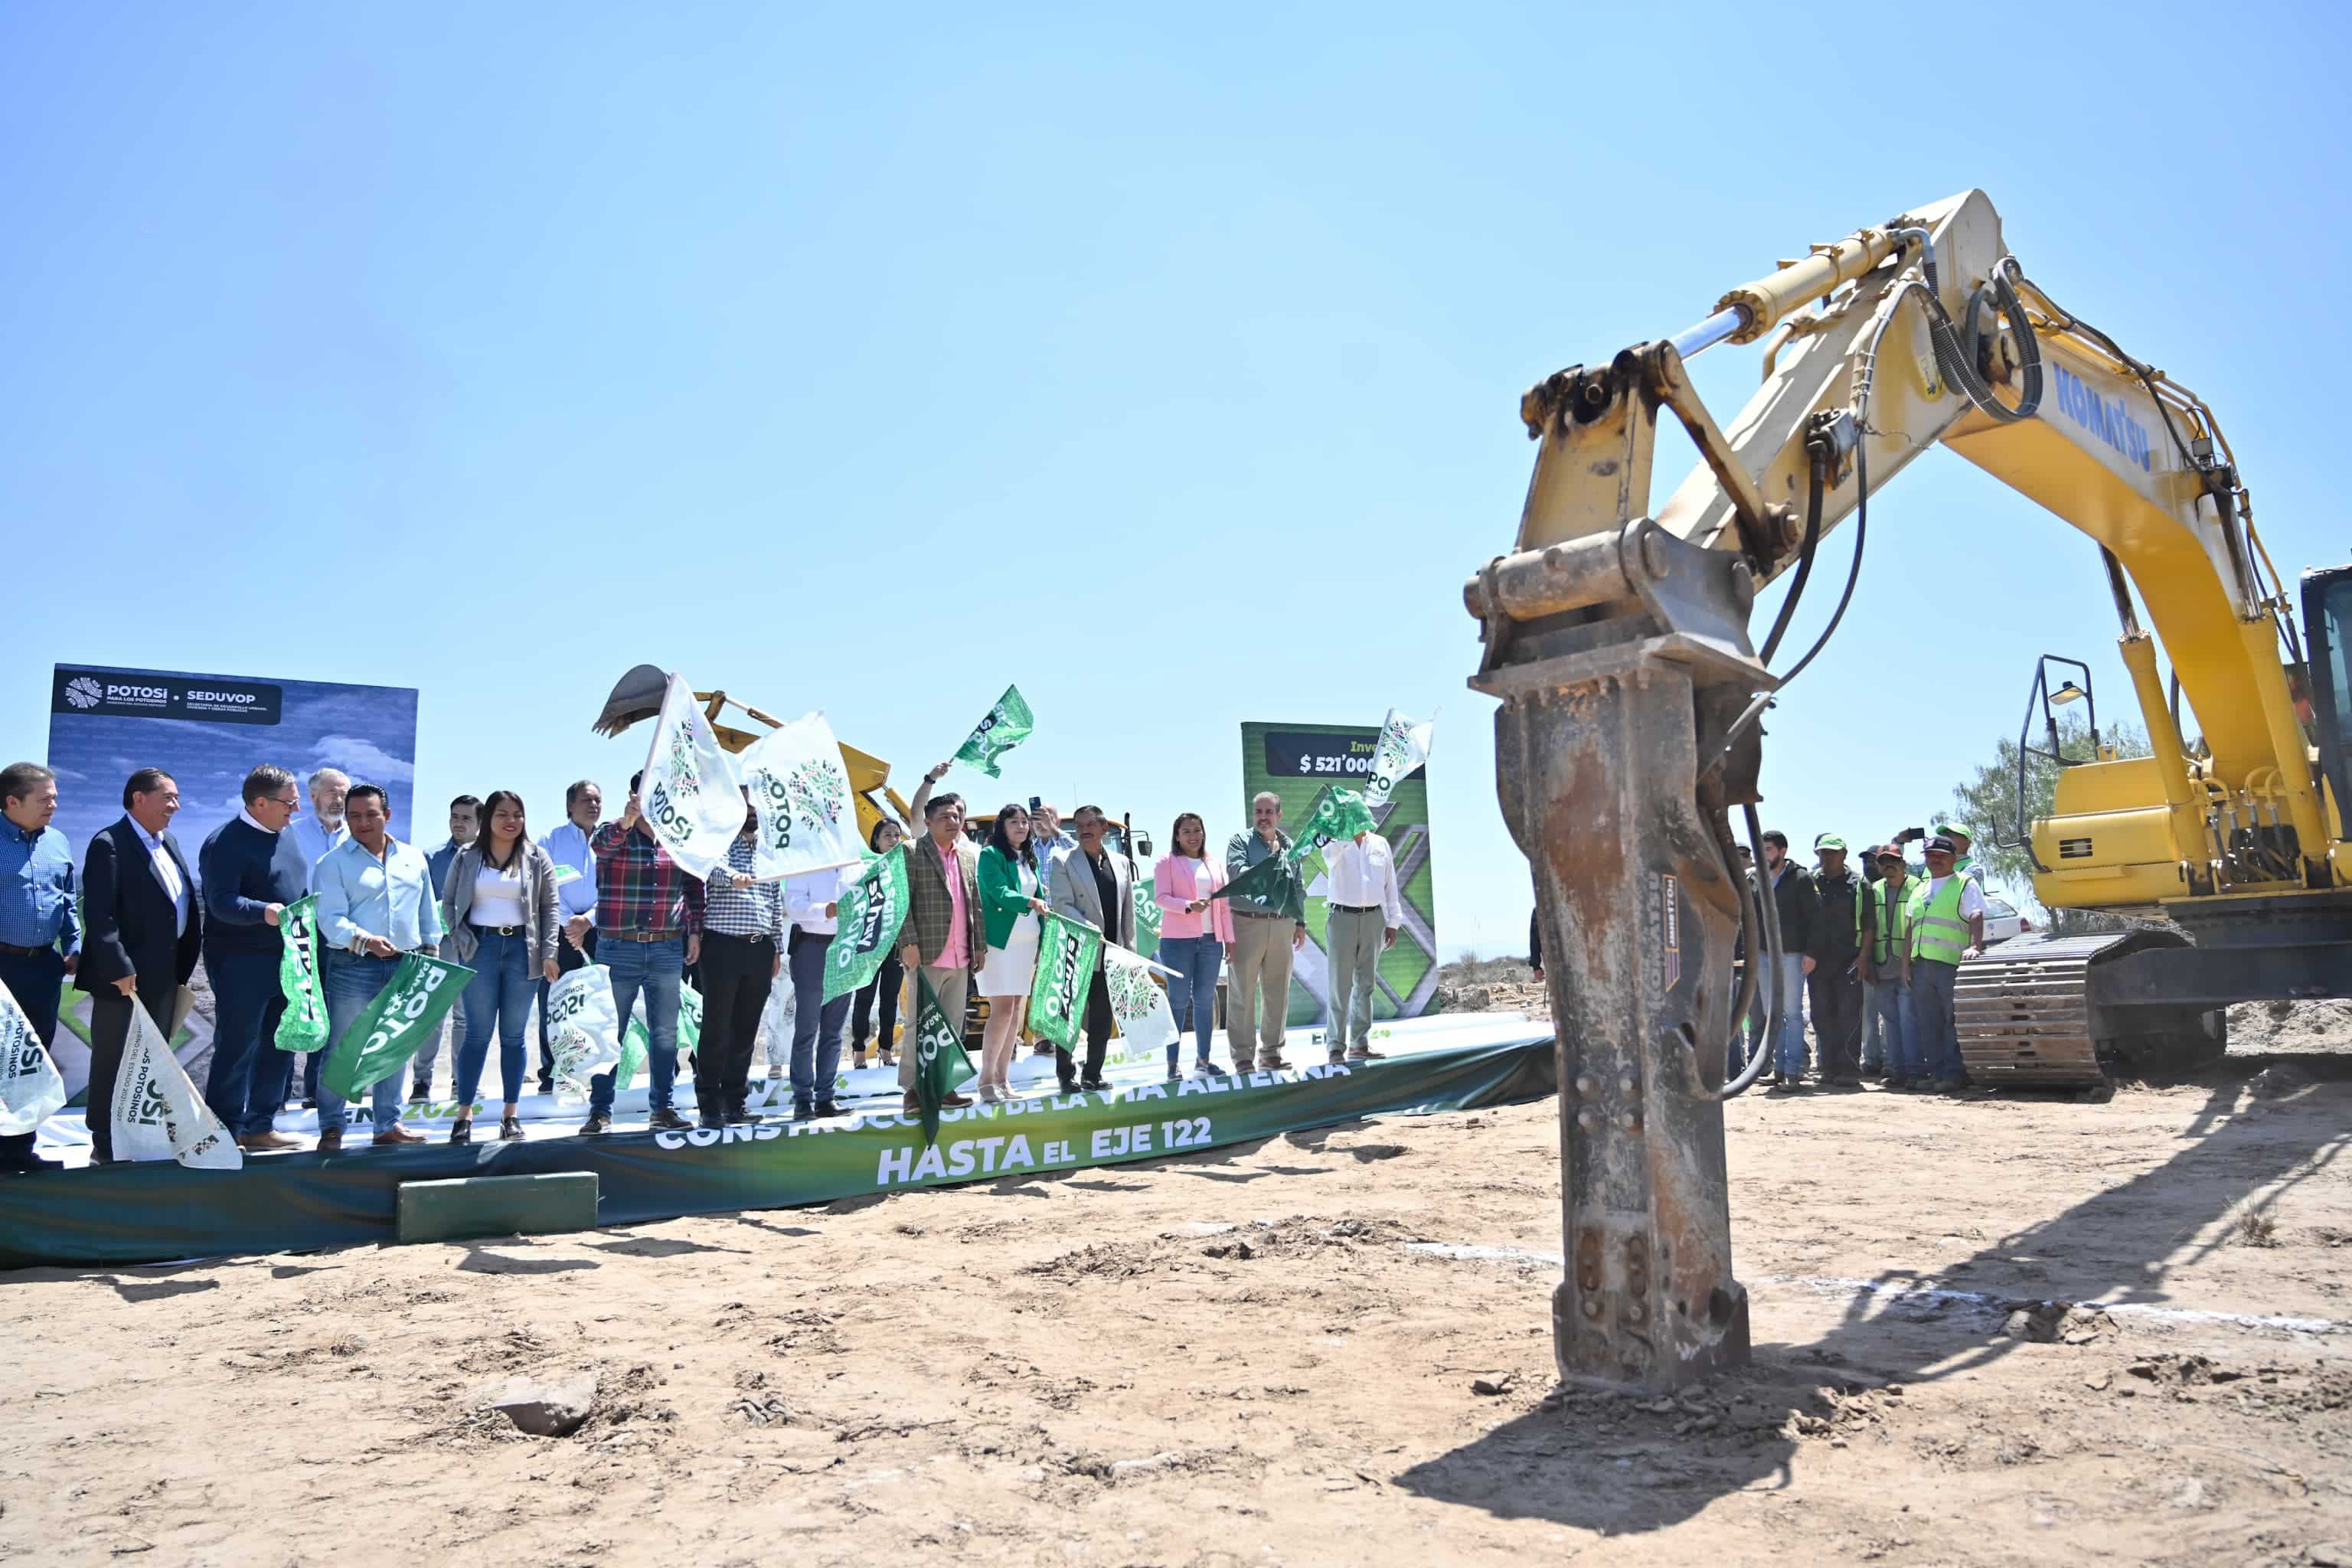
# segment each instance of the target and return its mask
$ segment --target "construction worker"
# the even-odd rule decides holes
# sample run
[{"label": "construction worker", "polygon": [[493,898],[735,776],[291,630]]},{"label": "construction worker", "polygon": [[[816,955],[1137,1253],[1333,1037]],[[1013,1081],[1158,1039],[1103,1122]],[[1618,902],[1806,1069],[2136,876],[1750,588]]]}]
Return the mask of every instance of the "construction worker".
[{"label": "construction worker", "polygon": [[1811,875],[1817,912],[1808,952],[1815,962],[1808,978],[1813,1030],[1818,1046],[1821,1081],[1827,1087],[1858,1087],[1862,990],[1858,968],[1858,931],[1862,880],[1848,864],[1845,842],[1836,835],[1822,834],[1814,841],[1818,868]]},{"label": "construction worker", "polygon": [[1765,894],[1775,901],[1782,952],[1773,979],[1776,1005],[1773,1032],[1776,1070],[1769,1080],[1772,1088],[1784,1091],[1802,1090],[1808,1054],[1804,1027],[1804,982],[1817,965],[1810,952],[1819,905],[1811,879],[1787,853],[1787,836],[1776,829],[1762,835],[1768,885]]},{"label": "construction worker", "polygon": [[1899,846],[1889,843],[1871,851],[1878,875],[1857,905],[1860,966],[1875,1020],[1886,1089],[1908,1089],[1925,1079],[1916,1055],[1916,1031],[1909,990],[1903,977],[1904,959],[1910,946],[1909,902],[1912,885]]},{"label": "construction worker", "polygon": [[[1871,965],[1857,961],[1857,971],[1862,985],[1860,1054],[1860,1076],[1865,1080],[1880,1079],[1885,1072],[1883,1047],[1878,1024],[1876,972]],[[1879,868],[1880,846],[1866,846],[1856,867],[1864,880],[1856,905],[1858,953],[1868,951],[1870,934],[1875,929],[1874,900],[1882,875]]]},{"label": "construction worker", "polygon": [[1940,836],[1950,839],[1955,847],[1955,872],[1974,880],[1981,889],[1983,882],[1983,868],[1971,856],[1972,836],[1966,826],[1948,821],[1942,821],[1932,826],[1930,837]]},{"label": "construction worker", "polygon": [[1911,993],[1918,1057],[1938,1089],[1955,1093],[1968,1087],[1965,1067],[1958,1048],[1954,1006],[1954,987],[1959,963],[1978,956],[1983,949],[1984,894],[1977,882],[1957,871],[1955,841],[1940,834],[1927,840],[1926,877],[1914,881],[1906,902],[1911,941],[1901,980]]}]

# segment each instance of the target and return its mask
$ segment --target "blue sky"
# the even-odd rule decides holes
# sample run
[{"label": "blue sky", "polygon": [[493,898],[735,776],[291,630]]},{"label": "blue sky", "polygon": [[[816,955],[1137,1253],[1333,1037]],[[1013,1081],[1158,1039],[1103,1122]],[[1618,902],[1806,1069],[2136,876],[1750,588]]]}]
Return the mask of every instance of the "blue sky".
[{"label": "blue sky", "polygon": [[[770,7],[10,7],[0,18],[0,179],[12,241],[0,250],[0,526],[16,545],[0,752],[41,755],[52,660],[419,687],[419,795],[520,788],[543,829],[573,774],[622,782],[644,745],[587,733],[613,679],[649,659],[790,716],[815,706],[911,784],[1015,680],[1040,717],[1001,785],[959,770],[950,783],[982,798],[1088,795],[1153,826],[1199,808],[1221,835],[1241,824],[1238,724],[1442,713],[1431,775],[1440,938],[1492,951],[1523,940],[1528,879],[1494,804],[1490,702],[1464,689],[1477,652],[1458,584],[1511,539],[1532,456],[1515,414],[1520,390],[1552,371],[1685,326],[1775,258],[1974,184],[1990,192],[2032,275],[2220,411],[2283,569],[2346,558],[2336,481],[2346,24],[2332,7],[2038,10],[2005,35],[1931,12],[1760,33],[1754,8],[1255,7],[1099,15],[900,7],[887,24]],[[1856,609],[1771,722],[1765,815],[1791,832],[1870,837],[1928,815],[2017,718],[2037,652],[2090,658],[2118,711],[2126,690],[2095,547],[1956,458],[1934,455],[1883,491]],[[1701,391],[1727,416],[1754,381],[1753,353],[1724,349],[1697,363]],[[2200,93],[2189,72],[2221,61],[2228,85]]]}]

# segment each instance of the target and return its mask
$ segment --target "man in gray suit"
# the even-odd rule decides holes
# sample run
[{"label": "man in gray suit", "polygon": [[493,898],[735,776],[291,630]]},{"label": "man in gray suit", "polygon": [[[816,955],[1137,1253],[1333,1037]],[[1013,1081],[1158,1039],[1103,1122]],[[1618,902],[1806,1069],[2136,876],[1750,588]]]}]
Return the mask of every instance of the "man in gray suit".
[{"label": "man in gray suit", "polygon": [[[1054,860],[1050,875],[1050,906],[1055,913],[1080,921],[1104,933],[1106,940],[1132,950],[1135,944],[1132,870],[1125,857],[1109,853],[1105,845],[1108,819],[1099,806],[1082,805],[1072,818],[1079,847]],[[1070,1054],[1057,1052],[1056,1069],[1063,1091],[1106,1089],[1101,1073],[1113,1022],[1103,966],[1098,963],[1090,983],[1085,1017],[1088,1048],[1084,1077],[1078,1079]]]}]

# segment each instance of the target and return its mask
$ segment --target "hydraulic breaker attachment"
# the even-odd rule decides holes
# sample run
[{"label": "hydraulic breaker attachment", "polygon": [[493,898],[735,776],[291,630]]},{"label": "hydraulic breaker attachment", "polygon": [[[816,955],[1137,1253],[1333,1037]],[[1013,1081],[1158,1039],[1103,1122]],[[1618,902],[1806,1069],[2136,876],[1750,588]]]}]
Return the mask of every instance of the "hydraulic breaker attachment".
[{"label": "hydraulic breaker attachment", "polygon": [[[1580,395],[1544,411],[1538,435],[1547,446],[1517,553],[1495,560],[1465,585],[1465,603],[1485,626],[1485,662],[1470,685],[1496,698],[1497,784],[1506,821],[1531,865],[1556,1032],[1566,1267],[1553,1306],[1556,1362],[1564,1382],[1613,1389],[1671,1390],[1748,1357],[1748,1301],[1732,1271],[1721,1098],[1734,1007],[1732,952],[1743,895],[1727,811],[1754,801],[1759,749],[1751,700],[1775,684],[1752,654],[1745,627],[1754,581],[1739,554],[1689,545],[1646,518],[1646,485],[1622,486],[1625,462],[1644,479],[1660,382],[1643,372],[1669,344],[1628,353],[1604,370],[1567,372]],[[1561,532],[1552,503],[1566,500],[1586,531]]]}]

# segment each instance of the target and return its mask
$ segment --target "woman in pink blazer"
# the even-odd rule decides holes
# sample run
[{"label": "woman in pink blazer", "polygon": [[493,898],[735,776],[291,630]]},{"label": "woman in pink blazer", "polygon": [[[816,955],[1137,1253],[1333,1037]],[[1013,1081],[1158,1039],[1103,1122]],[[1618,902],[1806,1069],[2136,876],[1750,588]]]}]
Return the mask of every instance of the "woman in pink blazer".
[{"label": "woman in pink blazer", "polygon": [[1170,1003],[1180,1034],[1166,1048],[1170,1079],[1181,1078],[1181,1032],[1190,1018],[1197,1038],[1196,1075],[1210,1076],[1219,1071],[1210,1059],[1218,975],[1234,940],[1230,902],[1208,897],[1227,881],[1222,863],[1206,855],[1205,828],[1201,816],[1187,812],[1177,816],[1170,837],[1171,851],[1157,860],[1153,892],[1162,913],[1157,961],[1175,972],[1168,985]]}]

